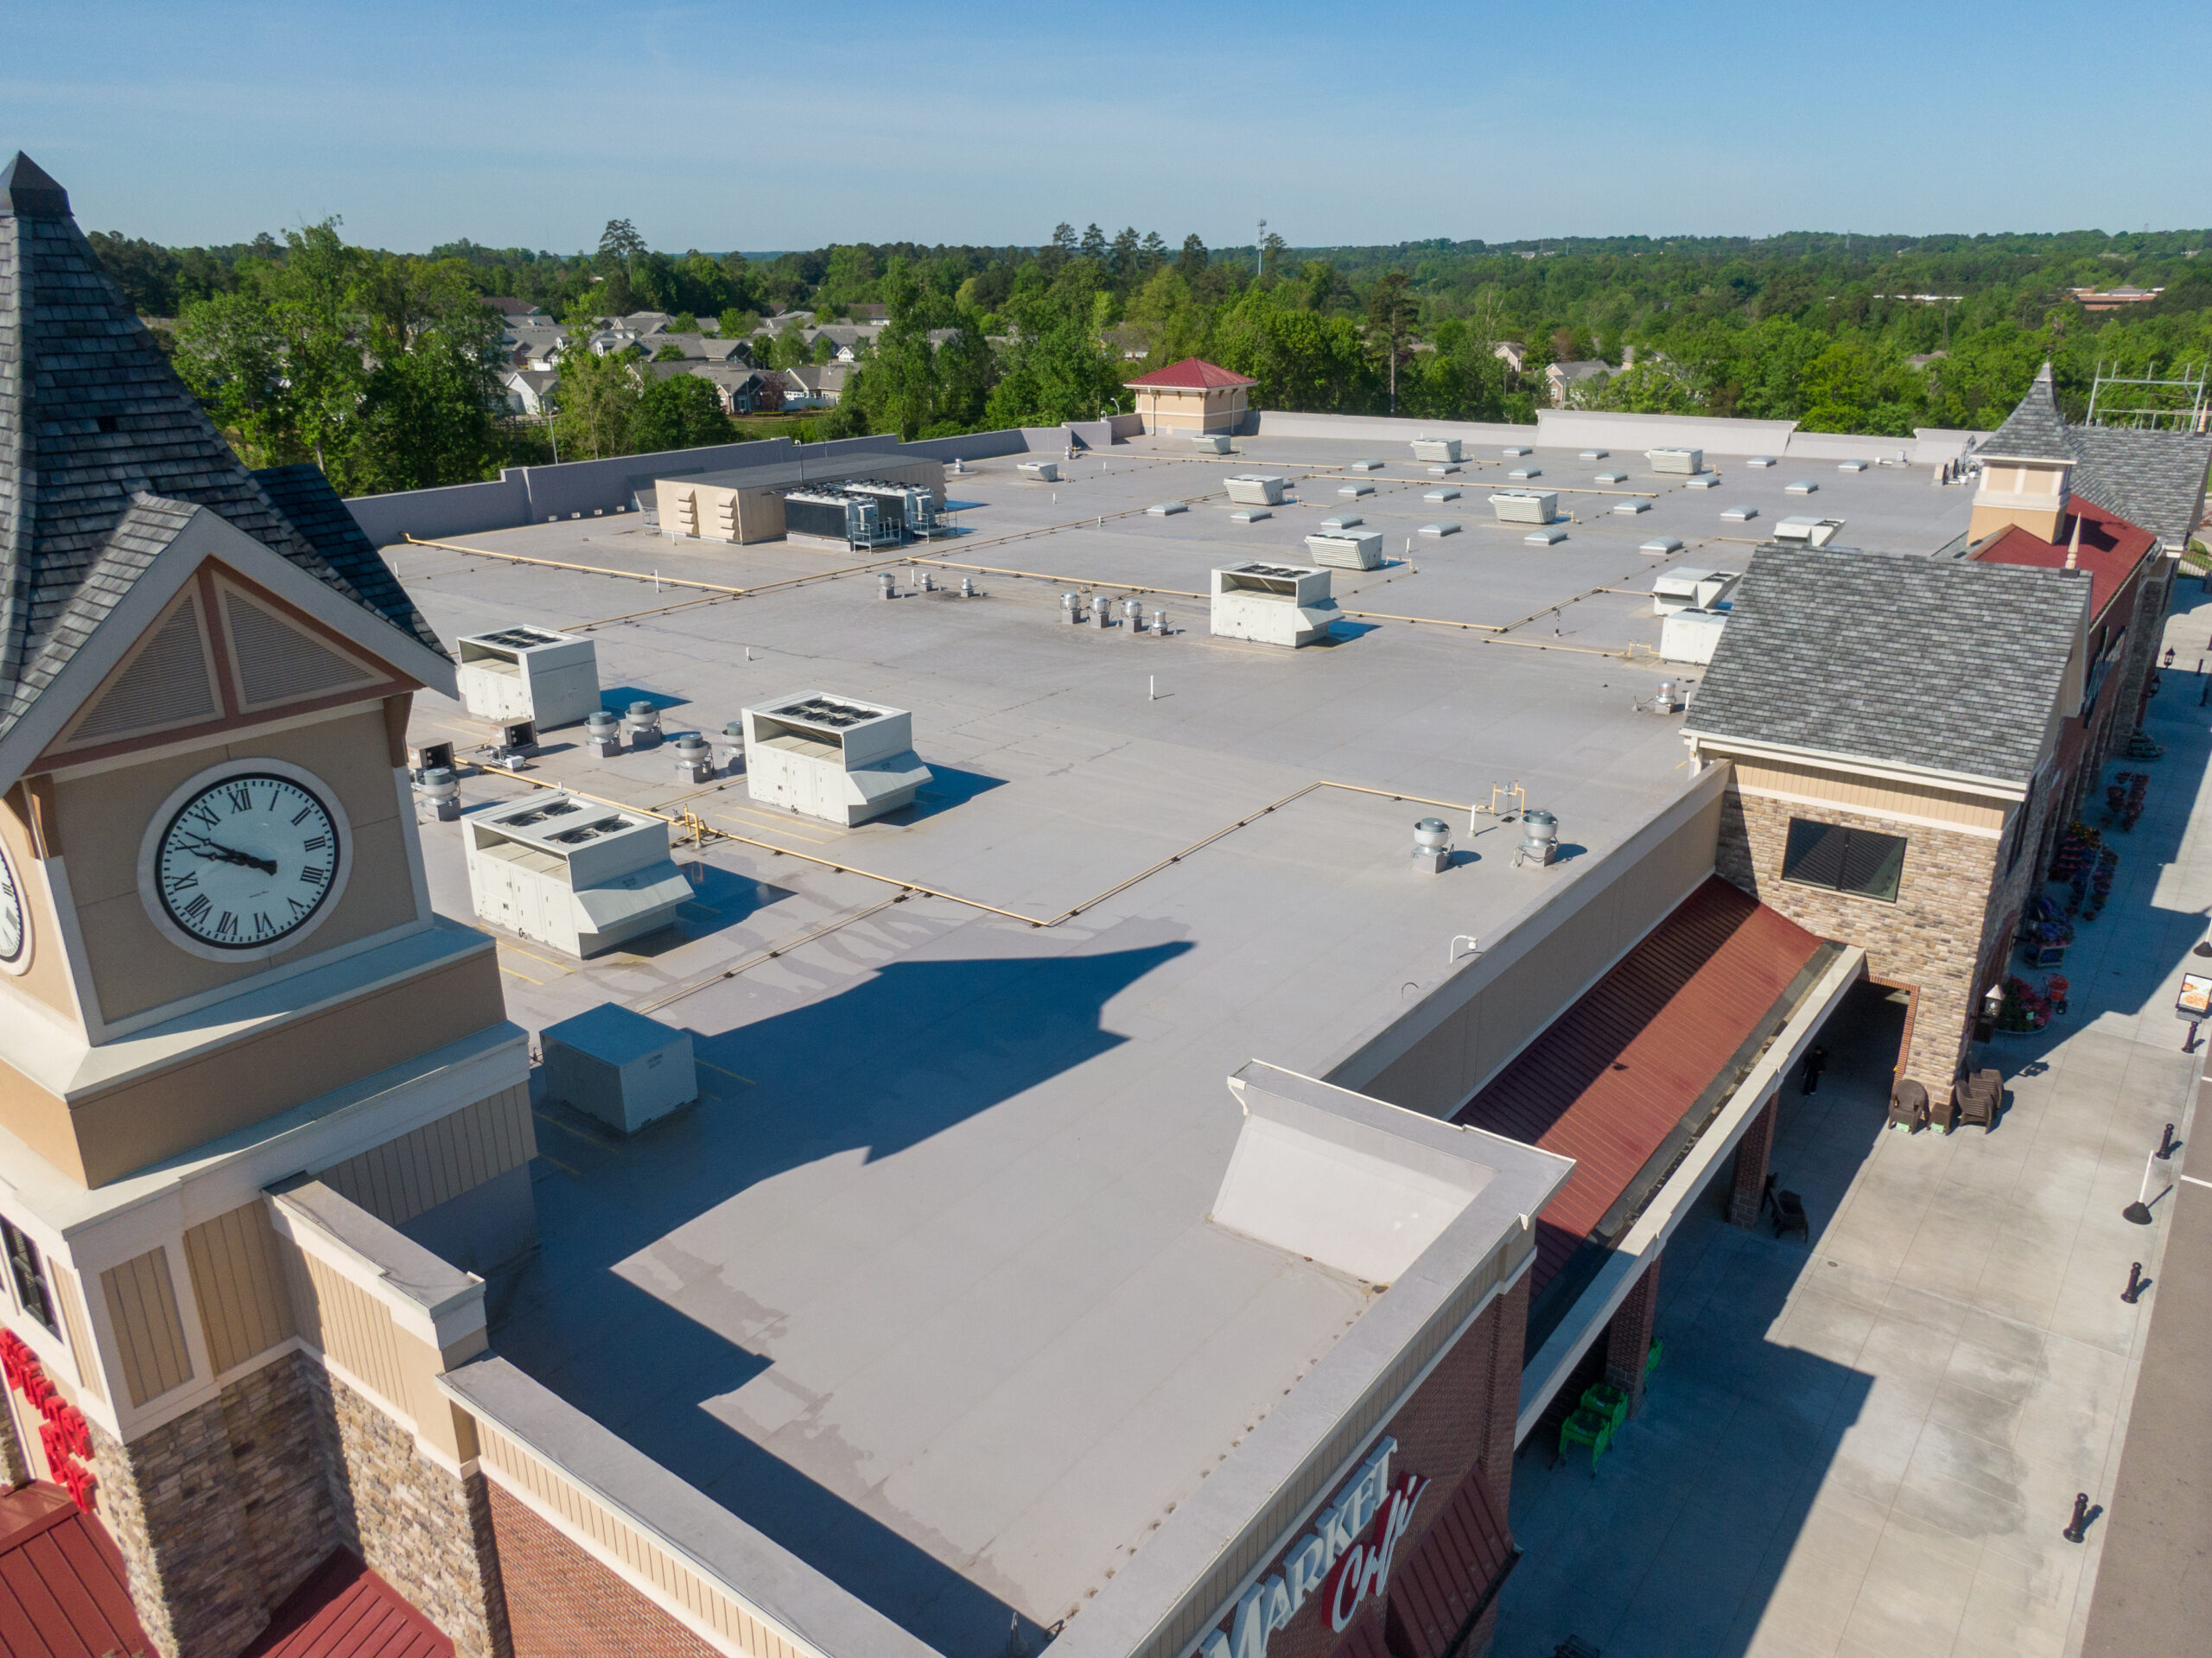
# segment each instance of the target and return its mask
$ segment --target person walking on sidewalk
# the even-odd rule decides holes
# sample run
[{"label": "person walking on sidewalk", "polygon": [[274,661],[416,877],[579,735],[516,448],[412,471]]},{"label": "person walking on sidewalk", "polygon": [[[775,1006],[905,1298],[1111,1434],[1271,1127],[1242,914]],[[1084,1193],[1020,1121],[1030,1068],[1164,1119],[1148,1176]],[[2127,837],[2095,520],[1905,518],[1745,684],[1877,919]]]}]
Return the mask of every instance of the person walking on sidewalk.
[{"label": "person walking on sidewalk", "polygon": [[1803,1061],[1802,1094],[1811,1096],[1816,1090],[1821,1076],[1827,1065],[1827,1057],[1824,1047],[1816,1045],[1808,1051]]}]

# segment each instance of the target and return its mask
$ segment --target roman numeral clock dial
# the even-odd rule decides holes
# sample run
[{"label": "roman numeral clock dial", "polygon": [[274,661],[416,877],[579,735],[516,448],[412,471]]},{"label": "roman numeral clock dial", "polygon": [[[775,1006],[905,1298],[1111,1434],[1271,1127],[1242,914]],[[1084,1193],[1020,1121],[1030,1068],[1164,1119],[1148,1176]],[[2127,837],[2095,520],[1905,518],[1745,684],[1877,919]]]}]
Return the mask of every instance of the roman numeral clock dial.
[{"label": "roman numeral clock dial", "polygon": [[28,965],[29,956],[29,934],[28,916],[21,888],[13,867],[3,848],[0,850],[0,969],[20,974]]},{"label": "roman numeral clock dial", "polygon": [[346,831],[342,816],[318,781],[297,768],[264,761],[186,785],[156,816],[140,864],[147,908],[162,931],[195,953],[230,959],[270,953],[317,924],[334,902],[345,873]]}]

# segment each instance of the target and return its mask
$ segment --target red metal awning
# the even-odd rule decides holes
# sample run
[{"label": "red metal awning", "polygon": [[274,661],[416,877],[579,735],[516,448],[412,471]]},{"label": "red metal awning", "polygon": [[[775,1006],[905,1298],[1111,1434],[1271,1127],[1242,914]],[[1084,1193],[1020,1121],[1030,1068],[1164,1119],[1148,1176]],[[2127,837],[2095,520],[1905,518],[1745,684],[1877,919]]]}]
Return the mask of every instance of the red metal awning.
[{"label": "red metal awning", "polygon": [[1454,1120],[1573,1158],[1577,1166],[1540,1218],[1531,1292],[1539,1296],[1630,1186],[1821,948],[1821,940],[1716,875],[1700,886],[1457,1113]]},{"label": "red metal awning", "polygon": [[80,1658],[112,1653],[150,1653],[153,1649],[138,1620],[127,1588],[121,1556],[103,1527],[59,1486],[39,1481],[0,1496],[0,1653],[10,1658]]},{"label": "red metal awning", "polygon": [[348,1552],[340,1550],[315,1571],[277,1610],[270,1626],[240,1658],[454,1658],[454,1644],[384,1580]]},{"label": "red metal awning", "polygon": [[1462,1629],[1489,1604],[1517,1558],[1504,1518],[1498,1509],[1486,1474],[1479,1466],[1471,1469],[1410,1554],[1393,1565],[1389,1587],[1389,1647],[1396,1658],[1445,1658]]}]

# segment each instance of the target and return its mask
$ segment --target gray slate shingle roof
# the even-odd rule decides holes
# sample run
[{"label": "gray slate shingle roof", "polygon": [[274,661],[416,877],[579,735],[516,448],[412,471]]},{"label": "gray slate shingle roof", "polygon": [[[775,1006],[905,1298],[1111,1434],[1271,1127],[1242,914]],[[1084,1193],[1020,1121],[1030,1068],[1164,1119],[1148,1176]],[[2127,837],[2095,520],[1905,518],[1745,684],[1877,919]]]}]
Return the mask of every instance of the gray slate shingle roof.
[{"label": "gray slate shingle roof", "polygon": [[1685,723],[1685,731],[2024,784],[2032,777],[2088,605],[2091,583],[2083,573],[1786,547],[1761,550],[1736,592],[1733,610]]},{"label": "gray slate shingle roof", "polygon": [[2073,461],[2070,489],[2088,500],[2177,545],[2196,527],[2212,454],[2212,435],[2069,424],[2056,406],[2050,365],[2046,362],[2021,402],[1978,452],[1992,457]]},{"label": "gray slate shingle roof", "polygon": [[314,577],[435,651],[442,648],[319,473],[310,483],[296,467],[257,476],[239,461],[109,278],[70,216],[65,191],[21,154],[0,175],[0,734],[13,727],[197,506],[213,511]]}]

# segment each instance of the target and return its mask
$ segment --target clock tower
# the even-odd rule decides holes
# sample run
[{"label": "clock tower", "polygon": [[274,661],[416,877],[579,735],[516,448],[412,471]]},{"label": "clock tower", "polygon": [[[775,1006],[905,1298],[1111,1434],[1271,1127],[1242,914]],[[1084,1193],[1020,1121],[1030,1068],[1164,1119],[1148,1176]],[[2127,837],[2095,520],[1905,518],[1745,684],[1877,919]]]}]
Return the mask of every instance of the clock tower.
[{"label": "clock tower", "polygon": [[[466,1450],[409,1378],[482,1344],[481,1282],[534,1244],[526,1038],[505,1018],[491,940],[430,907],[404,749],[411,694],[454,689],[451,659],[316,468],[243,467],[96,262],[54,181],[21,155],[0,174],[0,1239],[5,1242],[8,1471],[64,1483],[116,1537],[143,1626],[159,1649],[228,1658],[335,1547],[367,1556],[474,1655],[501,1645],[495,1591],[463,1560],[411,1572],[371,1487],[413,1480],[466,1535]],[[346,1272],[358,1292],[390,1301],[393,1278],[442,1285],[416,1337],[429,1357],[393,1337],[391,1362],[334,1362]]]}]

